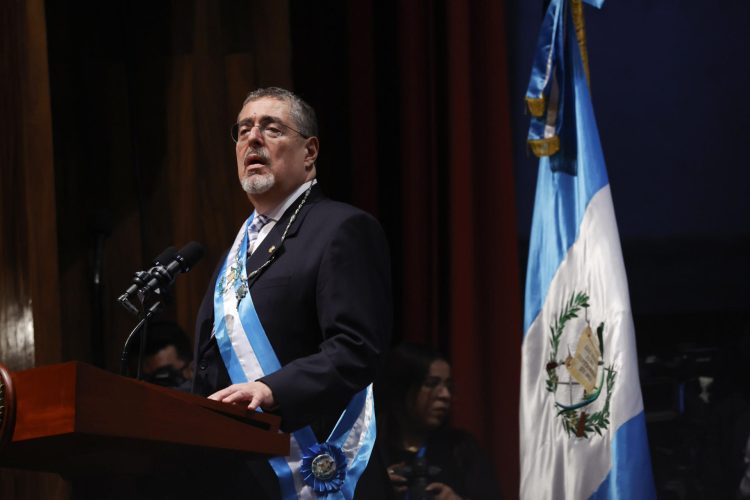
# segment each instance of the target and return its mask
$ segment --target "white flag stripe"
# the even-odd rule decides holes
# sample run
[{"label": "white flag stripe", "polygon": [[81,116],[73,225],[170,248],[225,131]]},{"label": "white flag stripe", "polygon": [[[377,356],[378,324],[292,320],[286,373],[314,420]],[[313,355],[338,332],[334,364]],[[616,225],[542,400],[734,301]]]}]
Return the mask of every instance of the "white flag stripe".
[{"label": "white flag stripe", "polygon": [[[642,411],[633,325],[625,273],[610,190],[608,184],[593,197],[584,215],[577,240],[571,247],[553,279],[541,311],[528,330],[523,346],[521,414],[521,497],[531,499],[556,498],[587,498],[597,489],[609,472],[611,461],[610,441],[622,424]],[[551,394],[546,389],[546,365],[550,357],[549,326],[573,292],[585,292],[590,298],[587,314],[593,329],[604,321],[604,366],[612,365],[617,375],[612,397],[610,424],[603,437],[596,435],[586,440],[569,436],[563,427]],[[585,323],[583,311],[566,325],[566,331],[577,332],[569,337],[576,340]],[[560,344],[557,358],[565,358],[576,347],[569,342]]]}]

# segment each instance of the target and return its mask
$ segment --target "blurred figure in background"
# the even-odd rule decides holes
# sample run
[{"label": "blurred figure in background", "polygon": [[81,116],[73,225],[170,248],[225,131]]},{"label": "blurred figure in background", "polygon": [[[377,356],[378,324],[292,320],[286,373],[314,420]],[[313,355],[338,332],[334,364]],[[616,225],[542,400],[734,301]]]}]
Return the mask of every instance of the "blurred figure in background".
[{"label": "blurred figure in background", "polygon": [[466,498],[477,499],[499,499],[500,494],[492,468],[484,453],[471,435],[448,425],[453,393],[451,367],[445,357],[434,351],[419,345],[404,343],[397,347],[391,354],[387,368],[383,415],[377,419],[381,426],[379,432],[385,449],[381,450],[388,465],[388,475],[397,497],[418,500],[424,498],[447,500]]},{"label": "blurred figure in background", "polygon": [[735,338],[729,337],[724,340],[718,364],[718,372],[714,381],[709,388],[710,397],[705,419],[703,423],[704,432],[701,445],[696,452],[697,457],[696,461],[701,480],[703,498],[750,498],[750,473],[747,469],[750,458],[750,451],[747,446],[750,435],[750,387],[748,383],[747,368],[750,363],[750,323],[746,325]]},{"label": "blurred figure in background", "polygon": [[[166,320],[160,320],[149,323],[145,348],[141,367],[143,380],[166,387],[171,387],[190,392],[193,373],[191,343],[183,329],[177,323]],[[131,359],[136,363],[140,345],[140,338],[135,338],[131,353]]]}]

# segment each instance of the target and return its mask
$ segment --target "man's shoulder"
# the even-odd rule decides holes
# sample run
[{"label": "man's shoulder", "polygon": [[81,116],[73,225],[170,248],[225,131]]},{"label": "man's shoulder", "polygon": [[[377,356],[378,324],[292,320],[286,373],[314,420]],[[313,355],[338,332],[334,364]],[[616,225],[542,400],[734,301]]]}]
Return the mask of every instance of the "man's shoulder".
[{"label": "man's shoulder", "polygon": [[337,222],[342,223],[351,219],[361,219],[364,221],[373,222],[379,225],[376,218],[369,213],[361,209],[350,204],[324,197],[316,201],[310,215],[323,219],[329,224],[333,224]]}]

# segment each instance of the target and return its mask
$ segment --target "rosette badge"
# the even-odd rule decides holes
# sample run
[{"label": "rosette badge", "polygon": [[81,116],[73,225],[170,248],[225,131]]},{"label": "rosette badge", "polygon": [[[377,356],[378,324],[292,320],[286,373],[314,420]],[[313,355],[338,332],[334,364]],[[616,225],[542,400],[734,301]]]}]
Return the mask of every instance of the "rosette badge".
[{"label": "rosette badge", "polygon": [[347,461],[345,456],[339,447],[328,443],[314,445],[308,448],[304,453],[300,472],[306,483],[312,487],[316,493],[325,495],[325,494],[337,492],[341,489],[345,478]]}]

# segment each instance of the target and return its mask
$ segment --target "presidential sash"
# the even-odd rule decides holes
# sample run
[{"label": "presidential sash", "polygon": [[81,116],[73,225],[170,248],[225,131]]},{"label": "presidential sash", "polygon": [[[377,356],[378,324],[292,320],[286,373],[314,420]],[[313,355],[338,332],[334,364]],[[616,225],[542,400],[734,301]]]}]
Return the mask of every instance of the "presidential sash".
[{"label": "presidential sash", "polygon": [[[368,462],[373,447],[376,431],[372,384],[353,397],[325,443],[318,443],[312,430],[309,426],[294,432],[290,440],[290,455],[286,457],[274,457],[268,461],[278,477],[283,499],[352,499],[357,482]],[[255,211],[241,228],[219,273],[214,294],[214,332],[224,364],[233,384],[256,380],[282,368],[263,327],[251,299],[246,266],[248,241],[248,228],[255,216]]]}]

